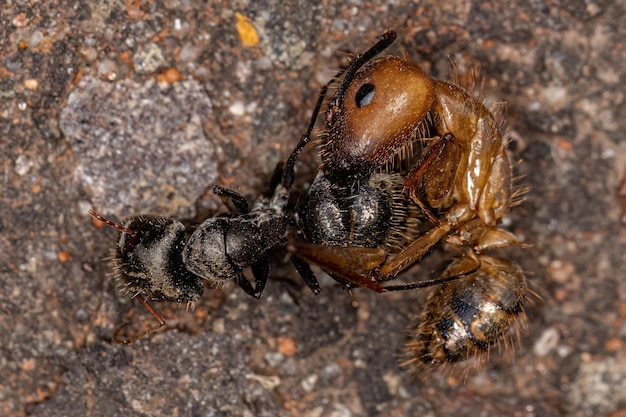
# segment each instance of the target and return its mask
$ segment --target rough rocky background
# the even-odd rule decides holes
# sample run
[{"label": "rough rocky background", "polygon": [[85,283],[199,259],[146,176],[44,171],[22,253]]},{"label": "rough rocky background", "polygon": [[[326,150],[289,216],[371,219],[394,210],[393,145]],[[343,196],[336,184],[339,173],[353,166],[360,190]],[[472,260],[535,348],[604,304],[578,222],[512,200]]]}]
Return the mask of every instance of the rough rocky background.
[{"label": "rough rocky background", "polygon": [[[0,0],[0,415],[13,416],[456,416],[626,416],[626,313],[625,250],[626,90],[626,4],[612,0],[560,1],[391,1],[380,4],[364,1],[206,1],[165,0],[47,1]],[[437,78],[447,75],[451,59],[461,67],[478,62],[484,71],[486,98],[508,102],[507,122],[512,158],[519,161],[520,183],[530,188],[523,204],[513,210],[506,224],[531,247],[506,249],[506,255],[523,265],[536,295],[528,307],[529,325],[515,351],[492,355],[480,371],[465,372],[462,366],[415,375],[398,365],[406,327],[428,291],[380,296],[357,290],[352,297],[322,277],[323,294],[315,298],[278,253],[266,295],[257,302],[235,287],[206,292],[193,313],[163,302],[157,305],[173,329],[127,347],[112,342],[112,333],[121,322],[150,323],[152,319],[137,303],[118,293],[105,260],[114,242],[115,230],[96,227],[86,212],[92,206],[114,219],[145,212],[196,220],[227,209],[207,191],[214,183],[232,187],[251,199],[262,191],[276,163],[289,153],[306,126],[319,87],[347,61],[346,52],[364,51],[388,27],[400,33],[392,53],[405,53]],[[451,255],[438,249],[411,272],[427,278]],[[298,166],[299,187],[313,178],[316,160],[312,149]]]}]

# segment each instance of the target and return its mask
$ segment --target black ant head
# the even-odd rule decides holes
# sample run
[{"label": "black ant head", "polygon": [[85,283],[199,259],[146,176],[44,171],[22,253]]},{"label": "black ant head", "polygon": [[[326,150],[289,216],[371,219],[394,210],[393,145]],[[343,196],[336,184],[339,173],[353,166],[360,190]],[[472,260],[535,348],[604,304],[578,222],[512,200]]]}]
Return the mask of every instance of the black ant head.
[{"label": "black ant head", "polygon": [[91,209],[90,214],[97,219],[120,231],[116,249],[115,266],[122,291],[138,295],[142,295],[149,300],[155,300],[174,301],[192,306],[203,292],[202,278],[194,274],[187,269],[182,258],[182,252],[187,240],[185,227],[182,223],[174,219],[155,216],[136,216],[128,218],[121,224],[110,221]]},{"label": "black ant head", "polygon": [[182,252],[187,240],[185,227],[181,222],[168,218],[153,216],[135,216],[124,221],[123,226],[133,231],[135,235],[130,235],[124,232],[120,233],[117,250],[117,260],[121,281],[127,288],[129,292],[141,292],[149,299],[163,300],[194,304],[202,293],[203,289],[202,279],[188,270],[185,265],[182,258]]}]

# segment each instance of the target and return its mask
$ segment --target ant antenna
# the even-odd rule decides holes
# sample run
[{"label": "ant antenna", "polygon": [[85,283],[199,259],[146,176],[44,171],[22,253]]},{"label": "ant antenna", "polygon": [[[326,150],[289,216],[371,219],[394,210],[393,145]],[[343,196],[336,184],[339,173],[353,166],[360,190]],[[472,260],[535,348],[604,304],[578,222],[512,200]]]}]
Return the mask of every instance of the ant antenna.
[{"label": "ant antenna", "polygon": [[[306,132],[301,138],[299,142],[287,160],[283,170],[282,184],[285,188],[289,188],[292,184],[294,180],[294,167],[299,155],[305,146],[310,142],[311,134],[322,106],[325,96],[332,81],[321,88],[316,105],[313,112]],[[332,80],[341,75],[344,71],[341,71],[335,75]]]},{"label": "ant antenna", "polygon": [[354,61],[346,71],[344,77],[335,97],[335,101],[334,105],[340,107],[339,104],[343,101],[347,89],[352,82],[357,71],[366,63],[391,45],[396,40],[397,36],[396,32],[392,30],[388,30],[381,36],[379,41],[362,55]]},{"label": "ant antenna", "polygon": [[144,307],[149,312],[155,317],[159,324],[155,326],[148,329],[142,333],[136,335],[128,339],[120,339],[118,336],[121,331],[127,324],[121,326],[116,329],[113,336],[114,340],[119,344],[131,344],[140,339],[149,335],[153,333],[165,325],[166,321],[162,315],[140,294],[136,294],[133,298],[137,299]]},{"label": "ant antenna", "polygon": [[92,217],[93,217],[109,226],[128,234],[132,236],[136,236],[136,232],[122,225],[112,221],[104,217],[90,208],[89,213]]}]

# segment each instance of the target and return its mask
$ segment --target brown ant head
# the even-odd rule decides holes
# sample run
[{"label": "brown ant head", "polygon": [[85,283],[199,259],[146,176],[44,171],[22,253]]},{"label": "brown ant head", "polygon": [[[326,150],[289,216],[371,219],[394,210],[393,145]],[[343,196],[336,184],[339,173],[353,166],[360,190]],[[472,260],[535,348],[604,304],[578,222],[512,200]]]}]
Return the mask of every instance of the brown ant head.
[{"label": "brown ant head", "polygon": [[412,140],[414,132],[419,129],[431,109],[434,99],[434,89],[433,80],[425,74],[421,68],[414,64],[396,57],[385,57],[374,60],[353,75],[348,73],[330,104],[326,117],[325,136],[321,151],[324,173],[329,176],[340,175],[351,177],[366,176],[385,163]]}]

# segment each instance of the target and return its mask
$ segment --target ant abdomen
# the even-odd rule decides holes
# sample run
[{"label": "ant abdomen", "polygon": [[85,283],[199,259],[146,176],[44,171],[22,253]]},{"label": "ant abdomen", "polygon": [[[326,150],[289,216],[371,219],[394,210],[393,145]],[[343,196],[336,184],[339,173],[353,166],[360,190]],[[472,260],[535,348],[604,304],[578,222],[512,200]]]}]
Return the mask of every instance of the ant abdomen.
[{"label": "ant abdomen", "polygon": [[185,225],[174,219],[155,216],[140,215],[126,219],[121,226],[128,230],[120,233],[117,246],[116,268],[119,273],[119,280],[127,292],[144,294],[147,299],[173,301],[180,303],[195,303],[203,292],[202,278],[187,269],[182,258],[182,251],[187,241]]},{"label": "ant abdomen", "polygon": [[[407,346],[411,358],[408,362],[418,361],[439,364],[461,361],[489,350],[492,345],[502,342],[506,345],[510,343],[509,329],[519,320],[523,324],[523,306],[526,295],[526,280],[520,267],[513,262],[500,258],[483,255],[478,255],[480,266],[468,275],[441,285],[429,296],[415,333],[409,336],[414,339]],[[467,268],[467,263],[475,263],[476,259],[463,258],[453,262],[446,270],[442,276],[452,276]]]}]

